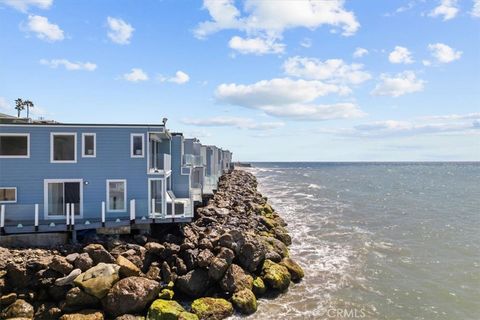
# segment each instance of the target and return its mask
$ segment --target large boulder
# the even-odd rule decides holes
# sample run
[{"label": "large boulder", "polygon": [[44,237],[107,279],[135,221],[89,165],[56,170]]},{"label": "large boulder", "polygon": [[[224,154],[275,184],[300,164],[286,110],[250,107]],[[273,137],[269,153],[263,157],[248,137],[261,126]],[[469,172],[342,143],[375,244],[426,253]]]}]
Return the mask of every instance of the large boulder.
[{"label": "large boulder", "polygon": [[159,293],[161,288],[158,282],[146,278],[138,277],[128,277],[117,282],[109,291],[104,302],[104,306],[106,311],[113,316],[117,316],[123,314],[141,312],[150,303],[156,298]]},{"label": "large boulder", "polygon": [[284,291],[289,287],[291,278],[290,274],[288,270],[285,266],[278,264],[270,260],[265,260],[262,270],[263,275],[263,279],[267,284],[270,287],[277,290]]},{"label": "large boulder", "polygon": [[252,290],[254,294],[258,297],[261,297],[266,291],[266,289],[265,285],[263,281],[260,277],[256,277],[253,282],[253,286]]},{"label": "large boulder", "polygon": [[128,259],[122,256],[118,256],[116,260],[116,264],[120,266],[120,268],[119,272],[122,277],[126,277],[137,276],[140,274],[140,269]]},{"label": "large boulder", "polygon": [[283,258],[281,262],[279,264],[287,268],[290,273],[292,281],[297,281],[301,280],[304,276],[304,272],[300,265],[290,258]]},{"label": "large boulder", "polygon": [[209,279],[208,272],[203,269],[194,269],[186,274],[177,278],[175,285],[180,291],[187,295],[191,297],[198,297],[202,295],[208,288],[209,284]]},{"label": "large boulder", "polygon": [[250,272],[255,272],[262,263],[265,259],[265,249],[260,243],[252,241],[247,241],[241,248],[238,257],[239,264],[246,270]]},{"label": "large boulder", "polygon": [[98,298],[92,295],[86,293],[78,287],[74,287],[67,292],[65,300],[65,307],[72,311],[77,310],[81,310],[83,309],[96,307],[100,302]]},{"label": "large boulder", "polygon": [[92,259],[94,263],[94,264],[103,263],[113,263],[115,262],[115,258],[100,244],[90,244],[83,248],[84,252],[88,253],[89,255]]},{"label": "large boulder", "polygon": [[93,266],[93,261],[89,254],[85,252],[78,255],[79,256],[75,259],[74,264],[75,268],[77,268],[84,272],[89,269]]},{"label": "large boulder", "polygon": [[191,304],[192,312],[196,314],[200,319],[217,320],[225,319],[233,314],[233,307],[231,303],[224,299],[218,298],[205,297],[197,299]]},{"label": "large boulder", "polygon": [[104,317],[102,312],[95,310],[83,310],[76,313],[69,314],[65,314],[61,316],[59,320],[104,320]]},{"label": "large boulder", "polygon": [[208,267],[214,257],[213,253],[208,249],[204,249],[198,254],[197,259],[197,263],[199,267]]},{"label": "large boulder", "polygon": [[2,318],[1,316],[0,318],[3,319],[20,318],[33,319],[34,314],[34,310],[33,306],[28,303],[24,300],[20,299],[18,299],[4,310]]},{"label": "large boulder", "polygon": [[165,250],[165,246],[164,246],[161,244],[154,242],[149,242],[145,244],[145,249],[146,249],[148,253],[160,256],[162,255],[164,250]]},{"label": "large boulder", "polygon": [[119,280],[119,271],[120,267],[118,265],[114,264],[99,263],[99,264],[91,268],[77,277],[74,281],[75,285],[79,286],[86,292],[100,299],[104,297],[108,292],[113,285]]},{"label": "large boulder", "polygon": [[61,256],[54,256],[49,265],[49,268],[65,275],[68,275],[74,268],[66,259],[65,257]]},{"label": "large boulder", "polygon": [[220,282],[220,287],[227,292],[233,293],[243,289],[247,289],[251,290],[253,285],[253,278],[249,275],[247,275],[241,267],[235,264],[231,264],[224,276]]},{"label": "large boulder", "polygon": [[146,320],[177,320],[180,314],[186,310],[177,302],[173,300],[168,300],[158,299],[153,302],[148,311],[147,315]]},{"label": "large boulder", "polygon": [[181,312],[179,315],[178,320],[199,320],[198,316],[196,314],[188,312]]},{"label": "large boulder", "polygon": [[214,257],[213,258],[209,266],[208,271],[209,277],[215,281],[218,281],[223,277],[229,266],[228,262],[225,260],[220,258]]},{"label": "large boulder", "polygon": [[243,289],[234,293],[232,297],[232,302],[236,310],[243,314],[251,314],[257,311],[257,303],[256,298],[254,294],[251,290],[247,289]]}]

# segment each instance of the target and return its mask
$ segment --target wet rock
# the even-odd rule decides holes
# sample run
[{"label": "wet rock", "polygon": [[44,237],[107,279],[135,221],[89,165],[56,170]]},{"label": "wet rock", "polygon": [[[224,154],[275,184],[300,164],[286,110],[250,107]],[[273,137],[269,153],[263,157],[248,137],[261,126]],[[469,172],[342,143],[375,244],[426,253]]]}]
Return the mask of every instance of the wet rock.
[{"label": "wet rock", "polygon": [[101,311],[93,310],[83,310],[76,313],[66,314],[62,315],[59,320],[104,320],[104,316],[102,312]]},{"label": "wet rock", "polygon": [[191,297],[198,297],[202,295],[207,289],[209,285],[209,279],[208,272],[203,269],[196,269],[189,272],[185,275],[178,277],[174,285],[182,292],[187,295]]},{"label": "wet rock", "polygon": [[75,268],[77,268],[84,272],[92,267],[94,262],[93,261],[91,257],[90,257],[88,253],[83,253],[78,256],[74,263]]},{"label": "wet rock", "polygon": [[265,258],[266,259],[270,260],[274,262],[279,263],[282,259],[281,255],[274,251],[270,251],[266,253]]},{"label": "wet rock", "polygon": [[128,259],[122,256],[118,256],[116,260],[116,264],[120,266],[119,272],[121,277],[125,277],[138,276],[140,273],[140,269]]},{"label": "wet rock", "polygon": [[173,320],[178,319],[179,315],[186,310],[177,302],[173,300],[168,300],[158,299],[153,302],[148,311],[147,315],[146,320],[168,320],[172,319]]},{"label": "wet rock", "polygon": [[49,265],[49,268],[65,275],[68,275],[74,268],[66,259],[65,257],[59,256],[54,256],[52,260]]},{"label": "wet rock", "polygon": [[266,289],[265,285],[263,281],[260,277],[256,277],[253,282],[253,286],[252,290],[254,294],[258,297],[261,297],[266,291]]},{"label": "wet rock", "polygon": [[140,312],[157,297],[160,291],[160,284],[155,281],[140,277],[128,277],[117,282],[109,291],[104,302],[105,311],[114,316],[130,313]]},{"label": "wet rock", "polygon": [[277,290],[284,291],[289,287],[291,278],[290,274],[287,268],[274,262],[270,260],[265,260],[263,267],[263,279],[267,284],[270,287]]},{"label": "wet rock", "polygon": [[113,263],[115,262],[115,258],[100,244],[90,244],[83,248],[84,252],[88,253],[89,255],[92,259],[94,263],[95,264],[104,263],[108,264],[109,263]]},{"label": "wet rock", "polygon": [[253,278],[249,275],[246,274],[242,268],[235,264],[231,264],[224,276],[220,282],[220,287],[224,290],[231,293],[244,289],[248,289],[251,290],[253,285]]},{"label": "wet rock", "polygon": [[54,283],[57,286],[64,286],[73,284],[74,279],[80,275],[82,271],[79,269],[73,269],[67,276],[60,278],[56,279]]},{"label": "wet rock", "polygon": [[83,273],[74,280],[74,284],[84,289],[87,293],[92,295],[100,299],[104,297],[113,285],[119,280],[119,276],[118,272],[120,267],[114,264],[99,263],[99,264]]},{"label": "wet rock", "polygon": [[241,248],[238,257],[239,264],[248,271],[253,272],[257,270],[260,265],[262,265],[265,258],[265,252],[263,247],[258,243],[252,242],[254,241],[249,241],[244,244]]},{"label": "wet rock", "polygon": [[3,319],[20,318],[33,319],[34,314],[34,310],[33,306],[28,303],[25,300],[19,299],[13,303],[6,308],[3,313]]},{"label": "wet rock", "polygon": [[302,268],[295,261],[290,258],[283,258],[281,262],[279,264],[287,268],[291,276],[291,280],[293,281],[297,281],[301,280],[304,276],[304,272]]},{"label": "wet rock", "polygon": [[83,310],[81,309],[96,307],[100,302],[98,298],[82,291],[78,286],[69,290],[66,295],[65,301],[65,305],[68,309],[72,311],[77,310]]},{"label": "wet rock", "polygon": [[247,289],[243,289],[234,293],[232,297],[232,303],[236,310],[243,314],[250,314],[254,313],[257,309],[257,303],[256,298],[254,294],[251,290]]},{"label": "wet rock", "polygon": [[227,318],[233,314],[233,307],[231,303],[224,299],[218,298],[205,297],[197,299],[191,304],[192,312],[194,313],[201,319],[218,320]]}]

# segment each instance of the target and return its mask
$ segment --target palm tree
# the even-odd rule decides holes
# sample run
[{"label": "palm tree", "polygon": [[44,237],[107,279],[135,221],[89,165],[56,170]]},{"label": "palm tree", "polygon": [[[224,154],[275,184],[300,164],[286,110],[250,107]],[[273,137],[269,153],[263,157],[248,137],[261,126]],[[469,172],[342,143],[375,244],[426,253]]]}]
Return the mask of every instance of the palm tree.
[{"label": "palm tree", "polygon": [[16,104],[15,108],[17,111],[17,117],[20,118],[21,111],[25,109],[24,103],[22,99],[19,98],[15,100],[15,104]]},{"label": "palm tree", "polygon": [[30,100],[26,100],[23,102],[24,106],[28,107],[27,108],[27,117],[29,120],[29,109],[34,107],[33,101],[32,103]]}]

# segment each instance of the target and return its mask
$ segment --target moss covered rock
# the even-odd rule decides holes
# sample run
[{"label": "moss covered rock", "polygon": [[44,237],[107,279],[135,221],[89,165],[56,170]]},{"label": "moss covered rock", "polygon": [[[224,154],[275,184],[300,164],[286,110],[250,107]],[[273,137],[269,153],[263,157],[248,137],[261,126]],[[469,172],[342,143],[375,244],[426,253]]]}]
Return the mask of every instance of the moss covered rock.
[{"label": "moss covered rock", "polygon": [[153,302],[148,311],[147,315],[146,320],[177,320],[180,314],[186,310],[177,302],[172,300],[157,299]]},{"label": "moss covered rock", "polygon": [[286,290],[289,286],[291,278],[290,274],[288,270],[285,266],[275,263],[272,261],[267,259],[264,263],[262,268],[263,274],[263,279],[267,284],[271,288],[282,291]]},{"label": "moss covered rock", "polygon": [[290,258],[283,258],[281,262],[279,264],[287,268],[291,276],[292,281],[297,281],[301,280],[304,276],[304,272],[300,265],[298,265],[295,261]]},{"label": "moss covered rock", "polygon": [[236,310],[237,310],[241,313],[246,314],[250,314],[254,313],[257,309],[257,303],[256,298],[254,294],[251,290],[247,289],[243,289],[243,290],[237,292],[233,294],[232,298],[232,302]]},{"label": "moss covered rock", "polygon": [[170,289],[166,288],[161,290],[158,296],[159,299],[170,300],[172,300],[174,296],[174,291]]},{"label": "moss covered rock", "polygon": [[233,307],[231,303],[224,299],[207,297],[197,299],[193,302],[191,306],[192,310],[200,319],[205,320],[218,320],[226,318],[233,314]]},{"label": "moss covered rock", "polygon": [[183,312],[179,314],[178,320],[199,320],[198,316],[196,314],[188,312]]},{"label": "moss covered rock", "polygon": [[258,277],[254,279],[253,283],[253,287],[252,289],[254,294],[258,297],[262,296],[266,291],[266,289],[264,281],[259,277]]}]

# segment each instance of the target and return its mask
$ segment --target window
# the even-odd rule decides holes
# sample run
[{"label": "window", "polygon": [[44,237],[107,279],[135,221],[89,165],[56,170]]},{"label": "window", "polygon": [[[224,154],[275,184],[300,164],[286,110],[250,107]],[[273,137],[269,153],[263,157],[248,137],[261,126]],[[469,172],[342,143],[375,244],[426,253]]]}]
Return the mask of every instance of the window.
[{"label": "window", "polygon": [[131,157],[144,157],[144,134],[131,134]]},{"label": "window", "polygon": [[14,187],[0,187],[0,203],[16,203],[17,201],[17,189]]},{"label": "window", "polygon": [[82,157],[96,157],[96,134],[94,133],[83,133],[82,136],[83,143],[82,144]]},{"label": "window", "polygon": [[0,135],[0,158],[29,158],[29,154],[30,144],[29,134],[20,134],[14,133],[10,134],[4,133]]},{"label": "window", "polygon": [[51,162],[58,163],[76,163],[76,133],[51,133]]},{"label": "window", "polygon": [[126,211],[126,180],[107,180],[107,210],[111,212],[120,211]]}]

